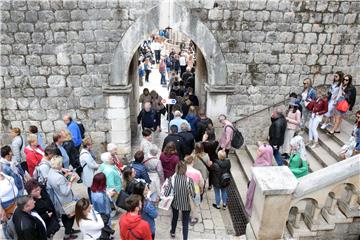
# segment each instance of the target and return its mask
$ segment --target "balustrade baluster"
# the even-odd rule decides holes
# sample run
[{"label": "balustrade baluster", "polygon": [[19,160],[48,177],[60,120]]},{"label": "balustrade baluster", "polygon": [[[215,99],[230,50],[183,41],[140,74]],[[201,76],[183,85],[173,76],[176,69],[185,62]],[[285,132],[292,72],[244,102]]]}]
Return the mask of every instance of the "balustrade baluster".
[{"label": "balustrade baluster", "polygon": [[335,215],[335,211],[337,204],[337,197],[336,199],[335,195],[330,196],[332,197],[331,207],[330,208],[328,212],[330,215]]},{"label": "balustrade baluster", "polygon": [[299,223],[300,225],[301,216],[301,212],[299,211],[297,211],[296,214],[293,226],[296,228],[299,228],[300,227]]}]

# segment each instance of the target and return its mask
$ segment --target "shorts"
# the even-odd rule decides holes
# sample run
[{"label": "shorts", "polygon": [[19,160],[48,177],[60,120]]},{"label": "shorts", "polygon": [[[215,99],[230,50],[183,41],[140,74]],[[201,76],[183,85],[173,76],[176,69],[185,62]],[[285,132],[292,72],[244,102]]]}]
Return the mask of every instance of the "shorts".
[{"label": "shorts", "polygon": [[336,115],[344,117],[345,116],[347,112],[343,112],[336,109],[335,108],[335,113]]}]

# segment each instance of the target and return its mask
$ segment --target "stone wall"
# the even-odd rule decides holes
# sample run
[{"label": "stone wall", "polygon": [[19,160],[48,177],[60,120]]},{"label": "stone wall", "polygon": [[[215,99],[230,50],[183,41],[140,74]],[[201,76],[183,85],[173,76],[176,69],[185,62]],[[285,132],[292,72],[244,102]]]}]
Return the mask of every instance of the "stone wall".
[{"label": "stone wall", "polygon": [[[109,83],[114,53],[123,35],[135,20],[161,1],[133,1],[101,0],[97,1],[79,0],[54,0],[18,1],[0,0],[1,30],[0,40],[1,46],[0,70],[1,104],[1,132],[7,131],[9,127],[27,128],[30,124],[35,124],[50,138],[53,131],[63,128],[62,115],[69,112],[84,123],[88,133],[98,142],[109,142],[110,119],[108,115],[106,98],[103,93],[103,87]],[[186,7],[210,29],[221,48],[228,72],[228,83],[235,86],[235,94],[227,96],[228,114],[234,116],[250,113],[282,100],[290,91],[300,91],[303,78],[310,76],[317,85],[330,82],[334,71],[340,70],[351,73],[359,85],[359,46],[360,1],[292,1],[288,0],[248,1],[215,1],[219,6],[214,8],[214,0],[190,1],[176,1]]]}]

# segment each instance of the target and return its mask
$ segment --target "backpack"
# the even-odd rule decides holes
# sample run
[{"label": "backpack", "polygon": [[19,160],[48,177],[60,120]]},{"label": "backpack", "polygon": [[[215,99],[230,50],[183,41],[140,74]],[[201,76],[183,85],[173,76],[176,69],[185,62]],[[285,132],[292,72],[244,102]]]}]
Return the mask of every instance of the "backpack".
[{"label": "backpack", "polygon": [[231,177],[230,173],[226,172],[224,174],[223,172],[220,179],[220,183],[221,187],[223,187],[224,188],[229,186],[231,181]]},{"label": "backpack", "polygon": [[33,177],[37,180],[40,185],[45,186],[46,186],[47,182],[47,178],[46,178],[42,175],[40,170],[39,168],[40,166],[45,164],[44,162],[40,162],[35,168],[33,175]]},{"label": "backpack", "polygon": [[225,132],[226,130],[226,128],[229,127],[233,130],[233,134],[231,142],[231,146],[236,149],[239,149],[244,143],[244,139],[241,132],[239,130],[232,126],[228,125],[225,128]]},{"label": "backpack", "polygon": [[82,140],[83,139],[85,138],[85,129],[83,124],[79,122],[77,122],[77,124],[80,130]]}]

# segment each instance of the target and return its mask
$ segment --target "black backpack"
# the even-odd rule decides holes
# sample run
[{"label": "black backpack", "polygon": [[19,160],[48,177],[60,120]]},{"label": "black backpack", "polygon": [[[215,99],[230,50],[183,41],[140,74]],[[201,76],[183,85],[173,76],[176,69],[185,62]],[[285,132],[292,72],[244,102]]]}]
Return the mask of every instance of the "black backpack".
[{"label": "black backpack", "polygon": [[83,124],[79,122],[77,124],[80,130],[82,140],[83,139],[85,138],[85,129]]},{"label": "black backpack", "polygon": [[231,144],[231,146],[236,149],[242,148],[241,147],[244,143],[244,139],[241,132],[239,130],[232,126],[228,125],[225,128],[225,132],[226,130],[226,128],[229,127],[233,130],[233,134]]},{"label": "black backpack", "polygon": [[224,174],[223,172],[220,179],[220,183],[221,187],[223,187],[224,188],[229,186],[231,182],[231,177],[230,173],[226,172]]}]

